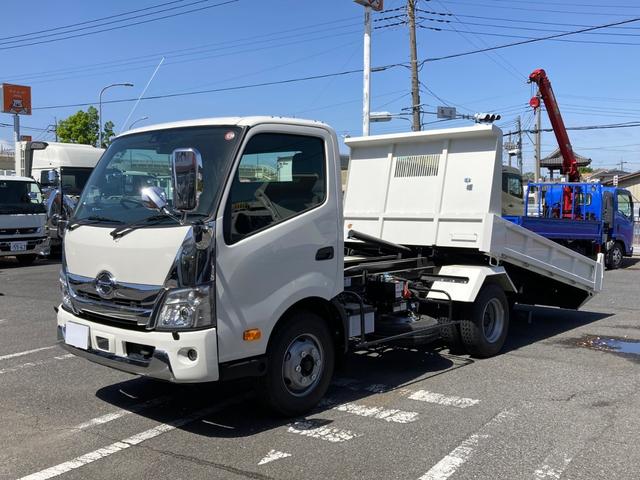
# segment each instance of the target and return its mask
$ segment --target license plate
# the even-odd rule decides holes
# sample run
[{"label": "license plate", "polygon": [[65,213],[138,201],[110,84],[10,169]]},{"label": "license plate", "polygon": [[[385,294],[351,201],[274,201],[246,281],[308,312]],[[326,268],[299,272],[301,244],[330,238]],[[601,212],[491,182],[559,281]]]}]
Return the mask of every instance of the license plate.
[{"label": "license plate", "polygon": [[89,345],[89,327],[84,325],[79,324],[72,322],[67,322],[65,329],[65,343],[72,346],[82,349],[87,350]]},{"label": "license plate", "polygon": [[19,242],[11,242],[10,246],[10,250],[11,252],[15,252],[26,251],[27,249],[27,243],[26,241],[23,241]]}]

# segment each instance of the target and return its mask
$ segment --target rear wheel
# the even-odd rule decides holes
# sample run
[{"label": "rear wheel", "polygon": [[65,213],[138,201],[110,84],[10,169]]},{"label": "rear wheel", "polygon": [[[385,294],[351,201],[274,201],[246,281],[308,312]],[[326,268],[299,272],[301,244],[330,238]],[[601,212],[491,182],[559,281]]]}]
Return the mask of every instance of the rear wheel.
[{"label": "rear wheel", "polygon": [[264,400],[271,409],[285,416],[295,416],[305,413],[314,407],[326,393],[333,374],[335,358],[335,350],[331,335],[325,321],[317,315],[307,312],[299,312],[292,315],[278,331],[274,333],[273,343],[269,346],[267,372],[261,379],[261,388]]},{"label": "rear wheel", "polygon": [[23,266],[28,266],[32,264],[33,264],[37,257],[37,255],[29,254],[27,255],[22,255],[16,256],[16,258],[19,264]]},{"label": "rear wheel", "polygon": [[623,249],[620,243],[616,242],[607,254],[607,267],[610,269],[617,269],[621,267],[623,260],[623,256],[624,254]]},{"label": "rear wheel", "polygon": [[508,300],[502,288],[494,284],[486,284],[480,291],[470,310],[470,318],[463,320],[460,325],[460,332],[463,344],[468,352],[475,357],[484,358],[496,355],[503,347],[508,331],[510,312]]}]

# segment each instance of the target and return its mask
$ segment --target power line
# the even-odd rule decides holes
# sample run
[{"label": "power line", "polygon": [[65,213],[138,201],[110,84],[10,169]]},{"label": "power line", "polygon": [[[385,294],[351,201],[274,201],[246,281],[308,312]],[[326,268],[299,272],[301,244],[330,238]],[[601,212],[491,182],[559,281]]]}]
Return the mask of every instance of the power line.
[{"label": "power line", "polygon": [[[110,19],[129,15],[131,14],[154,9],[164,6],[183,2],[186,0],[175,0],[172,1],[143,8],[122,13],[99,18],[66,25],[32,32],[4,37],[0,37],[0,41],[16,38],[23,37],[49,32],[61,30],[73,27]],[[182,8],[185,6],[177,7],[178,8]]]},{"label": "power line", "polygon": [[[622,16],[630,14],[628,13],[613,13],[595,12],[591,11],[587,12],[547,9],[518,7],[510,5],[508,10],[518,10],[532,12],[561,13],[560,14],[578,15],[601,16]],[[466,2],[458,0],[447,0],[448,3],[472,6],[477,7],[486,8],[503,9],[503,6],[483,4],[479,5],[475,3]]]},{"label": "power line", "polygon": [[[238,2],[241,0],[228,0],[223,2],[198,8],[175,13],[159,17],[136,22],[124,25],[120,25],[108,28],[96,30],[89,32],[34,42],[27,43],[23,43],[19,45],[7,46],[1,46],[13,42],[8,42],[0,43],[0,50],[6,50],[35,45],[52,43],[68,39],[83,37],[99,33],[121,29],[153,22],[165,19],[205,10]],[[209,0],[202,0],[194,3],[200,3],[203,1],[211,1]],[[62,32],[61,35],[63,35],[70,32]],[[25,40],[30,42],[30,39]]]},{"label": "power line", "polygon": [[453,54],[423,60],[425,62],[430,62],[462,57],[474,54],[522,45],[568,36],[613,26],[622,25],[640,21],[640,17],[634,18],[602,25],[569,32],[542,37],[534,38],[512,43],[494,46],[489,48]]}]

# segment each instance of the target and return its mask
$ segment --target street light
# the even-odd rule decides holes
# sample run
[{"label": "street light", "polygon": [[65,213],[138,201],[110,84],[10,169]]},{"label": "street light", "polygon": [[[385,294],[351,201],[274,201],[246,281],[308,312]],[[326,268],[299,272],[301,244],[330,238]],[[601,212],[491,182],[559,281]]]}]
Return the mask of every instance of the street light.
[{"label": "street light", "polygon": [[129,126],[129,130],[131,130],[136,123],[142,121],[146,120],[150,117],[146,116],[145,116],[140,118],[139,118],[132,122]]},{"label": "street light", "polygon": [[395,114],[385,111],[381,112],[372,112],[370,115],[370,122],[388,122],[396,118],[412,121],[405,116],[408,114],[400,113]]},{"label": "street light", "polygon": [[132,87],[135,85],[132,83],[116,83],[105,86],[101,91],[99,97],[99,110],[98,114],[99,132],[99,137],[98,148],[101,148],[102,144],[102,96],[104,92],[108,89],[112,87],[119,86]]}]

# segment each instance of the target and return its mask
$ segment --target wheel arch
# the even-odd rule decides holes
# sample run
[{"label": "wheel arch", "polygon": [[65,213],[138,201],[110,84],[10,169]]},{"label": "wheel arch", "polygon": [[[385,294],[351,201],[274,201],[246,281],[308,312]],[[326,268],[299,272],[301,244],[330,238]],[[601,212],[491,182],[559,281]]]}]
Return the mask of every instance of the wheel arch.
[{"label": "wheel arch", "polygon": [[295,314],[301,312],[309,312],[319,315],[326,321],[336,348],[336,352],[346,352],[347,348],[347,328],[346,313],[338,301],[329,301],[320,297],[307,297],[292,304],[280,317],[272,329],[267,344],[267,352],[269,352],[274,339],[282,328],[290,319]]}]

